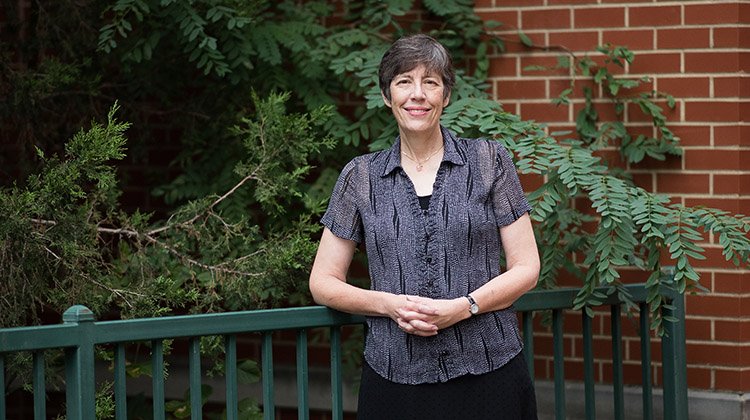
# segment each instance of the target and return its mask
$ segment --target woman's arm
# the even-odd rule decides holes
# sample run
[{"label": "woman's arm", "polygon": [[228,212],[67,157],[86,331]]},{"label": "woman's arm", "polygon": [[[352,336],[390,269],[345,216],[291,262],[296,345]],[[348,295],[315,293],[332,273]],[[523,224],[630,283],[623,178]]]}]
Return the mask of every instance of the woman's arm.
[{"label": "woman's arm", "polygon": [[521,295],[534,288],[537,282],[540,270],[540,261],[530,217],[527,212],[514,222],[500,229],[500,233],[507,264],[507,270],[484,285],[470,293],[479,306],[480,313],[504,309],[512,305]]},{"label": "woman's arm", "polygon": [[[428,316],[434,312],[430,308],[408,300],[407,295],[397,295],[389,293],[363,289],[346,283],[347,274],[356,246],[355,242],[337,237],[326,227],[323,232],[317,253],[311,272],[309,284],[312,295],[315,302],[344,312],[373,316],[388,316],[399,324],[404,330],[421,335],[433,335],[437,333],[437,328],[420,321],[421,317]],[[408,323],[400,319],[403,314],[413,314]]]}]

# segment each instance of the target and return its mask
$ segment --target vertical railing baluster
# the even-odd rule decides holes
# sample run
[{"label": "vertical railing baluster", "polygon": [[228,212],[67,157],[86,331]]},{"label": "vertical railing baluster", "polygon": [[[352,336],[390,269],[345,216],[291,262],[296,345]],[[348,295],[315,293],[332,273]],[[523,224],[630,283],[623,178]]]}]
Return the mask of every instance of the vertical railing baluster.
[{"label": "vertical railing baluster", "polygon": [[583,347],[584,367],[585,419],[592,420],[596,419],[595,402],[595,389],[594,368],[593,345],[593,324],[592,319],[584,309],[582,312]]},{"label": "vertical railing baluster", "polygon": [[330,328],[331,344],[331,380],[332,402],[332,420],[343,420],[343,405],[342,374],[341,339],[341,327],[335,326]]},{"label": "vertical railing baluster", "polygon": [[5,385],[5,359],[4,354],[0,354],[0,420],[6,420],[6,411],[5,396],[6,392]]},{"label": "vertical railing baluster", "polygon": [[115,409],[115,418],[118,420],[127,420],[127,414],[126,373],[125,343],[117,343],[115,348],[114,369],[114,387]]},{"label": "vertical railing baluster", "polygon": [[262,338],[262,375],[264,420],[273,420],[275,417],[274,392],[273,363],[272,334],[271,332],[264,332]]},{"label": "vertical railing baluster", "polygon": [[226,406],[227,420],[238,420],[238,399],[237,362],[236,335],[232,334],[225,336],[225,367],[226,389]]},{"label": "vertical railing baluster", "polygon": [[164,374],[164,365],[163,342],[160,340],[152,340],[152,381],[153,403],[153,416],[155,420],[165,420],[165,397]]},{"label": "vertical railing baluster", "polygon": [[621,308],[619,304],[613,304],[611,307],[611,329],[612,351],[613,387],[614,408],[615,420],[624,420],[624,398],[623,375],[622,337],[621,319],[620,316]]},{"label": "vertical railing baluster", "polygon": [[642,416],[644,420],[652,420],[653,416],[652,388],[651,371],[651,352],[650,331],[649,312],[647,303],[639,303],[639,319],[641,356],[642,384],[642,399],[643,409]]},{"label": "vertical railing baluster", "polygon": [[553,364],[554,368],[555,408],[555,418],[561,420],[566,418],[564,371],[564,351],[563,328],[563,311],[559,309],[552,310],[553,318],[553,346],[554,360]]},{"label": "vertical railing baluster", "polygon": [[45,373],[45,359],[43,351],[35,351],[33,354],[33,394],[34,414],[35,420],[46,420],[46,396]]},{"label": "vertical railing baluster", "polygon": [[308,381],[308,361],[307,338],[307,334],[305,329],[301,329],[297,331],[296,348],[297,381],[298,405],[298,420],[309,420],[309,415]]},{"label": "vertical railing baluster", "polygon": [[533,382],[535,377],[534,366],[534,354],[533,331],[533,311],[524,311],[522,315],[523,341],[524,345],[524,356],[530,376]]},{"label": "vertical railing baluster", "polygon": [[201,375],[200,344],[200,337],[191,337],[189,340],[188,356],[189,360],[189,382],[190,394],[191,420],[202,420],[202,398]]},{"label": "vertical railing baluster", "polygon": [[664,400],[664,420],[679,420],[688,418],[687,383],[687,373],[685,344],[685,312],[683,296],[678,295],[671,302],[671,307],[665,307],[662,312],[664,318],[676,318],[674,322],[665,319],[664,324],[665,334],[662,338],[662,352]]}]

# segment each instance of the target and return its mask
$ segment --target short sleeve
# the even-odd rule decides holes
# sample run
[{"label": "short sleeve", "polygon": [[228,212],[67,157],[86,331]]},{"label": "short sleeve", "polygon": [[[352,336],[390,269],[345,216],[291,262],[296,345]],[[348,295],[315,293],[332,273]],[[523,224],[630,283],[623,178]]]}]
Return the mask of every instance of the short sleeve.
[{"label": "short sleeve", "polygon": [[516,168],[506,148],[497,142],[495,169],[495,177],[491,193],[492,197],[495,220],[498,227],[506,226],[512,223],[523,215],[532,209],[528,202],[520,183]]},{"label": "short sleeve", "polygon": [[356,196],[353,186],[353,177],[355,173],[355,165],[353,160],[343,169],[336,183],[326,212],[321,219],[321,223],[325,226],[335,235],[343,239],[351,240],[357,243],[361,243],[363,239],[363,228],[361,216],[356,201]]}]

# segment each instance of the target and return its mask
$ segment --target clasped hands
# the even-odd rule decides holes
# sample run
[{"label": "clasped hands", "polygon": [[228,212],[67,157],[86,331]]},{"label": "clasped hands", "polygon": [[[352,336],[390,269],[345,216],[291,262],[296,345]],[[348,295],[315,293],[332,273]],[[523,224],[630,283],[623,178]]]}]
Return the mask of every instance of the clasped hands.
[{"label": "clasped hands", "polygon": [[407,333],[422,336],[435,336],[439,330],[446,328],[470,316],[468,309],[469,304],[466,298],[444,299],[434,299],[410,295],[398,295],[399,300],[391,318],[397,323],[400,329]]}]

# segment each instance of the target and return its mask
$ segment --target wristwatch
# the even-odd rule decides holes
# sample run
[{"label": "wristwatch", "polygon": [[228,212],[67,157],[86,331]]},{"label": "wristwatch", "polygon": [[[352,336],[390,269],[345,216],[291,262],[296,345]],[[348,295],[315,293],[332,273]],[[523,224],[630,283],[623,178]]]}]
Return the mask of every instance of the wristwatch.
[{"label": "wristwatch", "polygon": [[478,305],[471,295],[467,295],[466,297],[468,300],[470,304],[469,310],[472,315],[474,315],[478,314],[479,310],[479,306]]}]

